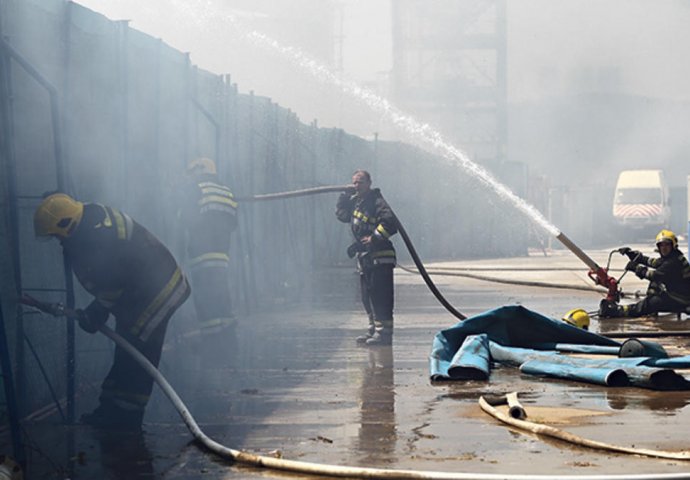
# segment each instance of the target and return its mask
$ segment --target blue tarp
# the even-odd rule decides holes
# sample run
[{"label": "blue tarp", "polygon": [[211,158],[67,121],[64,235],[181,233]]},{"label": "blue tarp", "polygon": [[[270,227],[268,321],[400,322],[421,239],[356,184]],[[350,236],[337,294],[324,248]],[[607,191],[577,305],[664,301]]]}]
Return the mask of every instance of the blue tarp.
[{"label": "blue tarp", "polygon": [[[625,386],[629,385],[662,390],[690,389],[690,382],[669,368],[690,368],[690,357],[662,358],[667,356],[663,348],[650,342],[643,342],[648,346],[645,350],[656,356],[621,358],[616,357],[621,346],[619,342],[572,326],[559,320],[549,318],[520,306],[505,306],[470,318],[436,334],[430,357],[430,372],[432,380],[487,380],[490,375],[491,362],[499,362],[519,366],[523,373],[544,376],[549,376],[611,386]],[[560,352],[575,352],[607,354],[612,358],[583,358],[564,355]]]}]

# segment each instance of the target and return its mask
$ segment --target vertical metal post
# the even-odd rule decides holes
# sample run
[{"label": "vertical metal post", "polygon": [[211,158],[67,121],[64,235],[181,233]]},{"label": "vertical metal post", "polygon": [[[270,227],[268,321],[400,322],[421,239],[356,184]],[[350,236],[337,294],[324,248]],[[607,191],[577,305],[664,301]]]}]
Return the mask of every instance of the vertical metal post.
[{"label": "vertical metal post", "polygon": [[[63,136],[61,126],[61,117],[57,90],[48,80],[10,45],[0,36],[0,46],[7,55],[13,59],[36,81],[48,92],[50,101],[50,112],[53,131],[53,143],[56,166],[57,186],[60,191],[67,191],[67,168],[64,158],[62,146]],[[19,317],[17,337],[18,377],[19,381],[18,388],[20,404],[26,405],[23,381],[24,370],[23,363],[23,327],[20,315]],[[73,322],[67,322],[67,360],[73,364],[68,367],[68,401],[70,397],[69,391],[70,387],[69,371],[72,370],[72,399],[74,395],[73,373],[74,351],[74,327]],[[74,291],[71,267],[65,258],[63,261],[65,278],[66,304],[70,307],[74,307]],[[17,242],[16,249],[16,275],[18,280],[17,288],[21,289],[21,282],[19,264],[19,246]],[[68,419],[73,422],[74,414],[68,406]],[[16,201],[17,195],[14,189],[11,193],[12,199]]]},{"label": "vertical metal post", "polygon": [[[18,207],[16,187],[16,161],[14,147],[13,111],[10,52],[5,48],[0,55],[0,71],[2,75],[0,79],[2,86],[0,93],[0,98],[2,102],[3,144],[4,151],[7,161],[7,178],[9,217],[9,221],[12,234],[11,239],[13,274],[16,289],[21,292],[21,277],[19,259],[19,246]],[[15,345],[15,362],[17,371],[15,392],[17,396],[19,409],[17,413],[20,417],[25,414],[26,396],[26,376],[24,356],[24,326],[21,306],[17,305],[16,327],[14,339]]]},{"label": "vertical metal post", "polygon": [[[66,350],[67,374],[66,385],[66,418],[69,423],[74,423],[75,419],[76,364],[75,322],[65,322],[67,341]],[[67,108],[71,83],[70,68],[71,46],[71,2],[67,2],[65,6],[65,16],[63,26],[64,49],[63,56],[63,63],[64,73],[63,80],[62,111],[61,120],[67,133],[69,126],[67,119]],[[71,266],[67,258],[63,256],[63,267],[66,290],[66,298],[65,302],[68,307],[73,308],[75,303],[73,279]],[[62,159],[62,155],[58,155],[60,163],[58,169],[58,190],[63,191],[73,190],[66,185],[67,179],[71,177],[66,170],[66,166]],[[68,154],[69,142],[65,139],[64,144]]]},{"label": "vertical metal post", "polygon": [[[154,104],[153,107],[156,116],[153,127],[154,131],[152,137],[151,142],[153,142],[153,156],[157,171],[166,172],[169,170],[162,165],[161,166],[160,146],[161,130],[160,126],[161,114],[161,97],[160,93],[161,87],[161,75],[160,70],[161,66],[162,40],[158,39],[156,46],[156,50],[154,58],[155,64],[154,73],[155,77],[154,79],[155,91],[153,100]],[[159,192],[164,192],[166,187],[165,182],[167,175],[158,175],[158,184]],[[162,225],[161,228],[167,227],[166,225]]]},{"label": "vertical metal post", "polygon": [[688,250],[688,255],[690,255],[690,175],[688,175],[687,180],[686,190],[687,204],[687,210],[688,228],[687,232]]},{"label": "vertical metal post", "polygon": [[190,52],[185,52],[185,60],[183,76],[185,80],[185,89],[183,101],[183,148],[182,171],[186,170],[186,165],[190,159],[189,122],[190,122],[189,115],[190,110],[189,107],[189,99],[192,98],[191,91],[191,65]]},{"label": "vertical metal post", "polygon": [[497,141],[497,160],[501,162],[506,160],[508,156],[508,131],[507,108],[507,23],[506,0],[496,0],[496,27],[496,101]]},{"label": "vertical metal post", "polygon": [[378,136],[379,136],[378,132],[374,132],[373,147],[373,152],[372,167],[374,178],[378,178]]},{"label": "vertical metal post", "polygon": [[0,300],[0,365],[2,369],[4,393],[6,399],[10,426],[11,437],[15,459],[23,467],[25,467],[25,454],[22,442],[20,436],[19,413],[18,412],[14,388],[14,383],[7,341],[2,303]]},{"label": "vertical metal post", "polygon": [[[10,58],[8,52],[4,49],[0,49],[0,125],[1,129],[0,148],[0,161],[4,157],[6,162],[8,177],[7,177],[9,221],[10,225],[13,268],[13,275],[16,289],[20,288],[16,282],[20,279],[19,270],[17,211],[15,188],[15,158],[13,144],[14,139],[12,107],[11,101]],[[21,414],[17,400],[18,394],[24,394],[26,390],[17,392],[14,379],[4,318],[3,305],[0,298],[0,367],[3,377],[4,393],[9,421],[13,453],[20,466],[25,467],[26,457],[23,445],[21,441],[19,419]],[[17,305],[16,354],[18,360],[17,371],[24,376],[23,324],[21,314],[21,307]],[[2,37],[2,18],[0,18],[0,40]],[[20,386],[25,389],[25,383],[21,382]]]},{"label": "vertical metal post", "polygon": [[128,71],[129,73],[128,64],[128,20],[121,20],[116,22],[118,27],[117,38],[117,73],[119,82],[120,104],[119,114],[120,140],[119,158],[120,162],[120,181],[121,191],[123,196],[121,200],[125,205],[129,206],[130,194],[129,196],[130,189],[128,169],[129,159],[129,124]]}]

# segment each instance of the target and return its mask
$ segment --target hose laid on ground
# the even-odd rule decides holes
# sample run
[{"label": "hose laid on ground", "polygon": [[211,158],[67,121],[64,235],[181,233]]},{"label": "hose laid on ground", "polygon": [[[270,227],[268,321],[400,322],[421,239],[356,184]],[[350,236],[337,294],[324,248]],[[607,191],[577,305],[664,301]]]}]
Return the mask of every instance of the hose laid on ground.
[{"label": "hose laid on ground", "polygon": [[676,331],[670,330],[668,331],[659,331],[655,332],[647,331],[611,332],[603,333],[598,333],[609,338],[654,338],[677,337],[690,337],[690,330],[678,330]]},{"label": "hose laid on ground", "polygon": [[118,334],[104,324],[99,330],[129,354],[152,377],[172,403],[196,440],[209,450],[223,458],[247,465],[263,468],[267,468],[298,473],[346,478],[395,479],[497,480],[552,480],[563,479],[612,480],[665,480],[689,478],[690,474],[612,475],[588,475],[584,476],[550,475],[491,474],[421,471],[341,466],[282,459],[257,455],[229,448],[213,440],[204,433],[180,398],[164,377],[149,360]]},{"label": "hose laid on ground", "polygon": [[585,447],[590,448],[622,453],[685,461],[690,460],[690,451],[683,451],[677,452],[636,448],[614,445],[584,438],[550,426],[519,419],[503,413],[492,406],[481,396],[479,402],[480,407],[487,413],[499,420],[514,427],[537,434],[559,439],[569,443]]},{"label": "hose laid on ground", "polygon": [[[607,293],[607,289],[592,287],[567,284],[552,283],[532,281],[510,280],[470,273],[456,272],[447,272],[434,270],[429,272],[431,275],[451,276],[464,277],[489,282],[516,285],[537,287],[588,291],[605,294]],[[397,265],[403,270],[413,274],[418,274],[419,271],[400,265]],[[621,297],[626,298],[634,295],[621,292]]]}]

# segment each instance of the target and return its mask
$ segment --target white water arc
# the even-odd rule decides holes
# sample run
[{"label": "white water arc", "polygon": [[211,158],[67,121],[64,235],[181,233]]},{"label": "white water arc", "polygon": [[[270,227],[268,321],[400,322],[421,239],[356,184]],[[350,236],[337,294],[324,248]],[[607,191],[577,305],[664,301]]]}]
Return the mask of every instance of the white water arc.
[{"label": "white water arc", "polygon": [[344,79],[324,65],[307,55],[298,48],[283,45],[276,40],[262,33],[245,28],[236,15],[222,11],[207,0],[196,2],[173,0],[173,4],[188,22],[192,21],[206,30],[215,22],[223,22],[226,33],[229,25],[233,33],[257,46],[276,53],[296,67],[306,72],[315,79],[339,89],[344,93],[365,104],[374,112],[385,118],[419,143],[461,168],[468,174],[496,193],[500,198],[512,205],[549,234],[558,237],[560,230],[548,221],[536,208],[518,196],[507,187],[496,179],[485,169],[472,161],[466,153],[443,138],[441,134],[428,124],[420,122],[401,111],[386,99],[350,80]]}]

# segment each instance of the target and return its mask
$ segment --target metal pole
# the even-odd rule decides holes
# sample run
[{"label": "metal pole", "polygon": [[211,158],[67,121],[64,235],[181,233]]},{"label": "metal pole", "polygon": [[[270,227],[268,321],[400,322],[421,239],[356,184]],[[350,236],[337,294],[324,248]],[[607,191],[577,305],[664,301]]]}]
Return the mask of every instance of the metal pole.
[{"label": "metal pole", "polygon": [[[73,424],[75,420],[76,364],[75,322],[66,322],[67,347],[66,356],[67,366],[66,397],[66,419],[68,423]],[[72,3],[68,2],[65,7],[64,36],[65,40],[64,63],[63,106],[67,105],[70,82],[70,44]],[[67,258],[63,255],[63,263],[64,279],[66,287],[66,305],[73,309],[75,301],[73,281],[71,266]],[[58,169],[58,189],[62,191],[69,190],[65,184],[69,176],[65,169],[66,165],[62,161]],[[64,108],[62,120],[66,131],[68,124]],[[66,140],[65,147],[70,146]]]},{"label": "metal pole", "polygon": [[[218,157],[220,150],[220,126],[218,122],[214,117],[204,106],[200,104],[196,98],[192,97],[191,100],[193,104],[212,125],[213,125],[215,132],[214,157],[214,161],[218,162],[220,157]],[[198,145],[197,148],[198,151]]]},{"label": "metal pole", "polygon": [[[0,125],[2,129],[2,137],[0,141],[0,160],[5,157],[8,174],[7,186],[8,192],[9,227],[12,233],[11,238],[13,269],[13,274],[15,281],[15,289],[20,288],[16,282],[20,280],[18,242],[17,205],[15,191],[15,159],[13,145],[14,134],[13,130],[9,64],[9,54],[5,50],[0,52]],[[23,445],[21,441],[19,420],[21,412],[18,411],[17,397],[5,327],[3,305],[0,297],[0,366],[3,377],[4,392],[8,413],[13,451],[14,455],[21,466],[25,467],[26,458]],[[21,307],[17,305],[17,314],[16,354],[19,361],[16,369],[20,374],[24,374],[23,333],[23,326],[21,314]],[[0,28],[0,39],[2,39],[2,33]]]},{"label": "metal pole", "polygon": [[19,418],[15,394],[13,377],[6,334],[4,318],[1,299],[0,301],[0,364],[2,368],[4,391],[7,406],[14,454],[17,461],[22,467],[25,467],[25,454],[19,433],[20,431]]},{"label": "metal pole", "polygon": [[[49,93],[51,113],[51,119],[53,130],[53,143],[56,166],[57,184],[58,190],[63,191],[67,189],[66,183],[67,173],[66,165],[64,161],[62,146],[62,136],[58,95],[57,89],[29,62],[10,45],[5,39],[0,37],[0,47]],[[67,322],[67,357],[68,367],[67,392],[68,404],[67,408],[69,421],[74,422],[74,407],[73,403],[74,391],[74,326]],[[65,279],[66,299],[66,305],[70,308],[74,306],[74,290],[71,266],[65,257],[63,263]],[[23,345],[23,330],[22,335],[20,345]],[[21,326],[21,321],[17,324]]]}]

